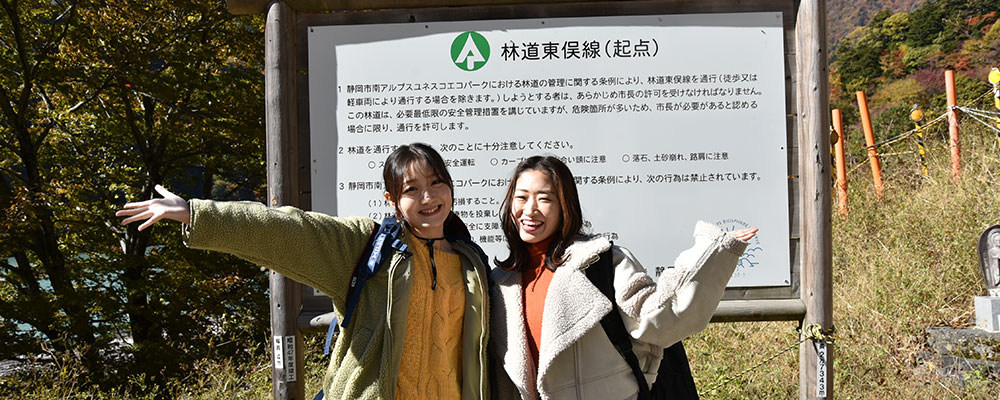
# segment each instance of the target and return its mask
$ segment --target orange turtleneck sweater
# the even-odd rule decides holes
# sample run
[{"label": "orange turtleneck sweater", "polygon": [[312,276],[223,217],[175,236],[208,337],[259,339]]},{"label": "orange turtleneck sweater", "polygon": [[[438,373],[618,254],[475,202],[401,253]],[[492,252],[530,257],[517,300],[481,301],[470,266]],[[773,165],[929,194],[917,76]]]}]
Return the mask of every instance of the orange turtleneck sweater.
[{"label": "orange turtleneck sweater", "polygon": [[522,270],[522,283],[524,314],[526,325],[529,351],[533,361],[537,367],[540,346],[545,298],[554,272],[545,267],[546,253],[552,240],[551,237],[543,241],[529,246],[530,262],[529,267]]}]

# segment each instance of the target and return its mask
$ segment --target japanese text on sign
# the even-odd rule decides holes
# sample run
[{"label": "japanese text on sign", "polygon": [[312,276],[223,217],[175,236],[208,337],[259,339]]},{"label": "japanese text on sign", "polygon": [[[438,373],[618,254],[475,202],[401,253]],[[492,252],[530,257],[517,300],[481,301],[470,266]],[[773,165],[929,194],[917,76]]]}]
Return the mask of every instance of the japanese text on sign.
[{"label": "japanese text on sign", "polygon": [[429,143],[442,154],[455,182],[455,210],[490,256],[504,258],[507,252],[499,226],[499,208],[513,168],[524,158],[538,154],[553,154],[566,162],[574,173],[590,232],[608,237],[629,248],[654,276],[673,266],[673,259],[692,243],[691,230],[699,218],[730,230],[755,225],[762,229],[741,260],[730,286],[782,286],[790,284],[789,249],[786,95],[782,17],[780,13],[741,13],[737,14],[639,16],[310,27],[309,63],[313,209],[338,215],[365,215],[376,219],[395,213],[382,199],[381,169],[386,156],[397,146],[417,141]]}]

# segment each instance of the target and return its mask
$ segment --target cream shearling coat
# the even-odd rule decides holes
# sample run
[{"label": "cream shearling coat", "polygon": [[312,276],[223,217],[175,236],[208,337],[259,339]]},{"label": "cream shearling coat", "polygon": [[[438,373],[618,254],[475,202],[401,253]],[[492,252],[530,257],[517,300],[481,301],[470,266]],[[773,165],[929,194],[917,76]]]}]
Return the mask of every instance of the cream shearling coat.
[{"label": "cream shearling coat", "polygon": [[633,349],[646,375],[647,382],[653,383],[664,348],[704,329],[718,305],[726,285],[746,244],[728,235],[711,223],[699,222],[694,229],[695,245],[678,256],[674,268],[666,270],[655,283],[631,253],[601,237],[576,242],[567,248],[565,262],[556,269],[546,296],[537,369],[529,360],[523,305],[521,273],[495,269],[491,274],[491,317],[493,350],[498,364],[495,369],[496,392],[501,399],[632,399],[638,396],[638,387],[630,368],[613,346],[600,325],[601,318],[612,310],[613,304],[593,286],[585,274],[585,269],[597,260],[601,253],[612,247],[612,260],[615,270],[613,286],[623,320],[633,339]]}]

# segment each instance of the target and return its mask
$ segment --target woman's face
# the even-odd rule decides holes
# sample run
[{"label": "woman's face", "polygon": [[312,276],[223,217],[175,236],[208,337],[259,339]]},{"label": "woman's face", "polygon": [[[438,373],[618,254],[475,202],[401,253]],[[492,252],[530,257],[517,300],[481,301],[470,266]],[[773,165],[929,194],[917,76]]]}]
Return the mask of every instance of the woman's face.
[{"label": "woman's face", "polygon": [[424,162],[413,162],[409,167],[404,175],[402,192],[398,201],[393,202],[388,193],[385,194],[386,199],[396,207],[417,235],[427,238],[438,238],[443,236],[443,230],[444,222],[451,212],[452,200],[451,189],[434,171],[431,167]]},{"label": "woman's face", "polygon": [[538,243],[550,237],[561,229],[561,209],[558,195],[555,191],[551,180],[545,173],[535,170],[528,170],[521,173],[515,183],[515,189],[511,203],[512,216],[516,224],[521,240],[527,243]]}]

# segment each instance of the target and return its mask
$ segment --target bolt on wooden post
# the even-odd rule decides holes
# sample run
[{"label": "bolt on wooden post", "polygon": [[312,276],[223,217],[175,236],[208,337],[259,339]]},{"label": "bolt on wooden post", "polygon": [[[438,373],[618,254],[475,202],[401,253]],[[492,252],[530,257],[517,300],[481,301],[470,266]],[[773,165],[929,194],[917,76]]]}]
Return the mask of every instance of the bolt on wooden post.
[{"label": "bolt on wooden post", "polygon": [[880,164],[878,156],[878,151],[875,145],[874,135],[865,93],[862,91],[857,91],[857,100],[865,137],[874,184],[877,199],[882,200],[883,184]]}]

